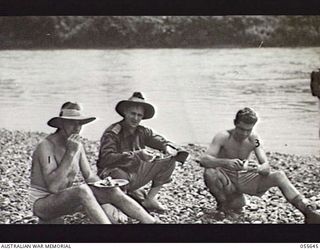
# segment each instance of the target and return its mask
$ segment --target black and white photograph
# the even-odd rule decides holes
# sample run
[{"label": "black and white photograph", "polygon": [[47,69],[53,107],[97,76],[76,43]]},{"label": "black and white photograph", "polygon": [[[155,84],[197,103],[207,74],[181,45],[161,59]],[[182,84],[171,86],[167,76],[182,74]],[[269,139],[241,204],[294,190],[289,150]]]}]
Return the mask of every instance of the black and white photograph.
[{"label": "black and white photograph", "polygon": [[205,227],[221,225],[273,225],[320,224],[320,15],[225,15],[203,16],[0,16],[0,225],[30,225],[34,228],[52,224],[84,226],[90,224],[113,224],[119,233],[123,225],[130,225],[130,231],[142,224],[165,225],[201,225]]}]

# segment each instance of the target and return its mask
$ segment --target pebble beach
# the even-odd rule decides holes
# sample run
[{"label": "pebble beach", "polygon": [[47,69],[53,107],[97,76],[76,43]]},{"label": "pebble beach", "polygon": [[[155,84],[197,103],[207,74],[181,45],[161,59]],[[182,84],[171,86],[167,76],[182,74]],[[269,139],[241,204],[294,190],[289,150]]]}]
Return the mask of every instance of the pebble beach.
[{"label": "pebble beach", "polygon": [[[303,224],[303,217],[301,213],[285,200],[278,188],[272,188],[261,197],[246,196],[247,204],[244,208],[243,215],[236,219],[227,218],[219,219],[215,216],[216,206],[215,200],[208,191],[203,182],[203,169],[199,165],[199,159],[205,148],[198,145],[189,144],[182,147],[190,153],[190,157],[184,165],[178,164],[173,175],[173,181],[160,191],[160,201],[170,209],[164,214],[152,214],[167,224],[242,224],[246,223],[263,224]],[[36,146],[47,134],[38,132],[14,131],[0,128],[0,224],[38,224],[38,218],[32,215],[28,191],[29,185],[32,154]],[[271,152],[266,152],[270,163],[274,170],[283,170],[300,192],[315,203],[320,210],[320,165],[318,156],[303,156]],[[92,169],[96,172],[96,161],[98,156],[99,142],[83,139],[83,143]],[[77,213],[63,217],[65,224],[86,224],[91,223],[85,214]],[[76,179],[76,184],[84,182],[80,174]]]}]

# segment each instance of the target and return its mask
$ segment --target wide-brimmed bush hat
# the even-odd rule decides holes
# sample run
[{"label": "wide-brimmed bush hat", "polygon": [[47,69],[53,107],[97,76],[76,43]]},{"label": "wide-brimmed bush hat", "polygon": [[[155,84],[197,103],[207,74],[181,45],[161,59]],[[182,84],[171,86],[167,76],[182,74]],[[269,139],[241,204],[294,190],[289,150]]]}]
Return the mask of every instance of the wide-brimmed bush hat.
[{"label": "wide-brimmed bush hat", "polygon": [[123,100],[118,103],[115,108],[118,114],[120,114],[123,118],[124,116],[124,110],[128,107],[132,106],[133,105],[141,105],[144,109],[144,115],[142,119],[149,119],[153,117],[155,113],[155,111],[154,107],[150,104],[146,102],[141,92],[134,92],[132,96],[127,100]]},{"label": "wide-brimmed bush hat", "polygon": [[67,102],[62,105],[59,115],[50,119],[47,123],[50,127],[60,128],[61,125],[60,125],[62,121],[67,120],[76,120],[80,121],[80,124],[83,125],[93,121],[97,118],[95,117],[90,117],[83,115],[82,107],[77,103]]}]

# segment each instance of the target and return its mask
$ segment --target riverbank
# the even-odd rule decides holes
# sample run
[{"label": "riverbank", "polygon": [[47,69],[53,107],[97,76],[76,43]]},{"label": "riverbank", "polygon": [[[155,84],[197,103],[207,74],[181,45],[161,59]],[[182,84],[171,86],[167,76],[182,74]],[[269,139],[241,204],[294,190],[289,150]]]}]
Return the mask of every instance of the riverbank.
[{"label": "riverbank", "polygon": [[102,49],[118,47],[123,48],[213,48],[217,46],[233,45],[249,47],[258,47],[265,46],[269,47],[298,46],[319,46],[320,32],[318,28],[319,16],[240,16],[232,15],[230,16],[34,16],[0,17],[0,36],[1,42],[0,49],[44,49],[83,48]]},{"label": "riverbank", "polygon": [[[216,203],[204,185],[202,176],[203,170],[197,162],[205,148],[191,144],[182,147],[190,153],[190,158],[182,167],[179,163],[173,175],[173,182],[161,190],[160,200],[169,207],[169,211],[162,215],[155,214],[165,223],[175,224],[228,223],[303,223],[303,215],[285,200],[277,188],[273,188],[260,198],[246,196],[248,205],[244,208],[244,215],[238,220],[218,220],[212,214],[216,207]],[[46,133],[13,131],[0,128],[0,224],[37,224],[37,218],[32,216],[28,194],[32,153],[37,145],[46,135]],[[302,156],[269,152],[267,153],[270,163],[274,169],[279,169],[284,171],[300,192],[312,200],[320,207],[320,176],[319,159],[314,156]],[[84,144],[90,164],[94,170],[98,152],[99,142],[84,139]],[[91,223],[84,214],[77,213],[73,215],[65,216],[65,223]],[[81,176],[77,176],[77,183],[83,182]]]}]

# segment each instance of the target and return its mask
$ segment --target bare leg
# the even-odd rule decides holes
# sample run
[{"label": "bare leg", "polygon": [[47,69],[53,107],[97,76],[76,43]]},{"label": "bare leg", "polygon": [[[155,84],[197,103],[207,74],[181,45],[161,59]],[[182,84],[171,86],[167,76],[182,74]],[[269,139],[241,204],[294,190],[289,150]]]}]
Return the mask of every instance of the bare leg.
[{"label": "bare leg", "polygon": [[144,210],[142,206],[118,188],[106,189],[100,189],[93,187],[91,187],[91,188],[100,204],[110,203],[117,207],[126,214],[131,217],[138,220],[143,223],[154,223],[157,221],[151,215]]},{"label": "bare leg", "polygon": [[162,205],[157,201],[156,196],[162,187],[162,185],[158,185],[160,186],[153,187],[150,189],[147,195],[146,199],[144,199],[141,203],[144,207],[150,211],[152,211],[160,213],[164,213],[167,209],[168,208]]},{"label": "bare leg", "polygon": [[110,224],[110,221],[97,201],[94,196],[92,192],[88,186],[84,184],[80,186],[72,188],[67,189],[61,192],[56,194],[52,194],[35,202],[34,207],[34,214],[44,220],[49,220],[68,214],[76,212],[82,205],[87,214],[93,223],[102,224]]},{"label": "bare leg", "polygon": [[[237,199],[240,194],[236,193],[236,189],[235,187],[228,177],[223,174],[217,169],[209,168],[210,169],[205,169],[204,174],[204,178],[205,184],[209,189],[210,193],[215,197],[218,204],[218,208],[228,207],[228,203],[232,202],[233,197]],[[241,207],[245,205],[243,203]]]},{"label": "bare leg", "polygon": [[225,203],[227,200],[226,194],[225,194],[223,186],[224,186],[220,179],[221,178],[218,178],[217,170],[215,169],[205,169],[204,174],[204,180],[205,184],[209,189],[210,193],[214,196],[218,204]]},{"label": "bare leg", "polygon": [[300,194],[299,192],[293,185],[287,177],[285,173],[282,171],[271,172],[266,178],[265,181],[261,183],[260,187],[262,190],[266,190],[272,187],[278,186],[281,191],[285,197],[289,202],[294,199],[294,198]]},{"label": "bare leg", "polygon": [[313,208],[312,204],[309,204],[309,201],[304,198],[292,184],[287,177],[284,172],[280,171],[276,171],[278,172],[271,173],[268,177],[266,181],[262,183],[262,188],[266,188],[274,186],[278,186],[287,200],[305,215],[305,223],[310,224],[320,224],[320,213],[315,210],[317,209]]},{"label": "bare leg", "polygon": [[155,199],[156,196],[162,187],[162,185],[155,187],[153,187],[151,188],[148,193],[147,198],[148,199]]},{"label": "bare leg", "polygon": [[204,180],[206,185],[209,189],[210,193],[214,196],[217,202],[217,208],[218,212],[216,215],[219,220],[225,217],[225,216],[230,217],[233,219],[238,219],[241,214],[243,206],[245,205],[245,199],[243,194],[236,191],[236,188],[229,178],[219,169],[208,168],[210,169],[205,169],[204,174]]},{"label": "bare leg", "polygon": [[122,223],[123,224],[127,222],[128,218],[124,213],[117,208],[111,204],[109,203],[108,203],[101,205],[101,206],[108,217],[112,223],[113,224],[118,224]]}]

